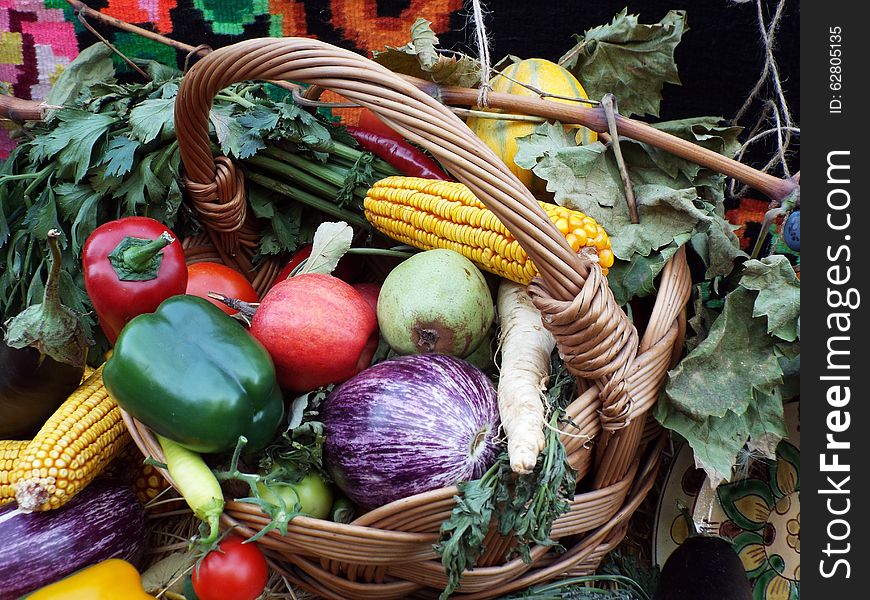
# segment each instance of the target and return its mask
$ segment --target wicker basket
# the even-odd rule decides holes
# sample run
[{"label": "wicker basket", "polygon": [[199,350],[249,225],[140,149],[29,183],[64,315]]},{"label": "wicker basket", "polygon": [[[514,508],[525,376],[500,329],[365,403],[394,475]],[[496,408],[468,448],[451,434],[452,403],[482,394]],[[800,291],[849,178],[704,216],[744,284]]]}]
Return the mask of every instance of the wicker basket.
[{"label": "wicker basket", "polygon": [[[188,241],[190,260],[215,260],[243,266],[248,262],[257,227],[246,207],[243,176],[226,157],[213,158],[208,136],[208,112],[214,95],[226,86],[244,80],[289,80],[322,86],[374,111],[395,130],[430,151],[455,177],[463,182],[503,221],[535,263],[541,274],[529,288],[572,373],[578,378],[580,394],[567,411],[579,427],[562,438],[582,485],[568,512],[555,521],[552,533],[568,550],[558,555],[548,547],[533,547],[531,564],[504,558],[512,542],[491,531],[477,567],[465,573],[456,595],[465,598],[491,598],[563,576],[593,573],[602,558],[624,537],[628,521],[654,483],[664,441],[663,433],[648,415],[668,370],[679,358],[685,329],[685,309],[690,293],[690,278],[684,252],[677,252],[663,271],[653,311],[642,338],[616,303],[598,266],[581,261],[550,222],[528,190],[463,122],[435,99],[388,70],[356,54],[309,38],[251,39],[210,53],[186,73],[176,103],[176,130],[185,168],[187,193],[208,231],[208,238]],[[450,516],[455,486],[402,499],[367,513],[348,525],[299,516],[290,523],[286,537],[272,531],[257,542],[281,564],[289,581],[324,598],[369,600],[437,597],[448,581],[434,548],[441,523]],[[250,537],[268,523],[268,518],[250,503],[227,502],[222,524]],[[161,460],[162,453],[150,429],[125,414],[126,422],[141,452]],[[273,264],[256,276],[261,290],[274,278]]]}]

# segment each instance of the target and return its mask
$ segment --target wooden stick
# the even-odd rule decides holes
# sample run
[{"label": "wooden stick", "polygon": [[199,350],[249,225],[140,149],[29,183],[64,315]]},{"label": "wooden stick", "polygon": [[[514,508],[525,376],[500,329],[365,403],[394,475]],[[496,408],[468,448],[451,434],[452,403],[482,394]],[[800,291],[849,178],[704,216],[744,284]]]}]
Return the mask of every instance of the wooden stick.
[{"label": "wooden stick", "polygon": [[25,100],[10,96],[0,94],[0,118],[7,118],[16,122],[33,121],[39,121],[43,119],[45,115],[45,111],[58,107],[51,107],[40,101]]},{"label": "wooden stick", "polygon": [[609,93],[604,95],[601,101],[601,106],[604,108],[608,123],[608,132],[611,138],[612,148],[624,186],[626,195],[626,200],[628,205],[631,223],[636,224],[640,222],[637,204],[631,180],[621,151],[616,121],[617,112],[615,95]]},{"label": "wooden stick", "polygon": [[[650,125],[616,114],[616,124],[619,135],[649,144],[670,153],[733,178],[758,190],[774,200],[780,201],[800,187],[793,179],[781,179],[761,172],[749,166],[688,141],[656,129]],[[538,116],[568,124],[579,124],[600,133],[609,131],[604,107],[594,108],[561,104],[530,97],[495,92],[491,92],[488,97],[490,107],[525,114]],[[441,86],[435,83],[403,75],[406,80],[447,104],[474,106],[477,101],[477,91],[469,88]]]},{"label": "wooden stick", "polygon": [[[130,32],[188,53],[194,52],[198,52],[197,47],[176,41],[146,29],[139,27],[92,9],[83,2],[79,0],[66,0],[74,9],[90,18],[124,31]],[[199,52],[208,53],[207,49],[200,49]]]}]

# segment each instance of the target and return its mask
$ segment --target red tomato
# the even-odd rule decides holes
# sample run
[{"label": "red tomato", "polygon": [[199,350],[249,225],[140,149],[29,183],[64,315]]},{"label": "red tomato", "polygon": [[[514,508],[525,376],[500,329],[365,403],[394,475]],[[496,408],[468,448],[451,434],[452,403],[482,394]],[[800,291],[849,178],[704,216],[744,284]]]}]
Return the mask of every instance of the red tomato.
[{"label": "red tomato", "polygon": [[401,140],[405,140],[402,136],[385,124],[372,112],[369,109],[365,108],[360,111],[358,126],[359,128],[376,133],[384,137]]},{"label": "red tomato", "polygon": [[255,543],[244,543],[241,537],[230,535],[218,544],[218,550],[210,552],[202,561],[198,570],[194,569],[192,576],[193,589],[200,600],[255,600],[264,591],[268,578],[268,567],[264,555]]},{"label": "red tomato", "polygon": [[[358,279],[358,271],[360,267],[360,260],[358,255],[347,254],[340,259],[338,264],[332,275],[348,283],[352,283]],[[278,282],[286,280],[292,272],[302,261],[310,256],[312,248],[312,244],[307,244],[300,247],[294,252],[289,261],[276,277],[272,286],[276,285]]]},{"label": "red tomato", "polygon": [[257,293],[245,277],[237,271],[220,263],[202,262],[188,266],[188,279],[186,294],[205,298],[220,308],[228,314],[232,315],[237,312],[218,301],[208,297],[208,292],[216,292],[228,297],[239,299],[245,302],[254,303],[260,301]]}]

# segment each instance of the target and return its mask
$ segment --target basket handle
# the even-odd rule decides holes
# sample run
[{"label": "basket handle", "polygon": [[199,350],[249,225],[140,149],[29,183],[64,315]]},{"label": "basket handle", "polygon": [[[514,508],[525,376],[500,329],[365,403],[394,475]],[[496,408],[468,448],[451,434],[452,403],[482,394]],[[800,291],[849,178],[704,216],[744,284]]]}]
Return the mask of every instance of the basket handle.
[{"label": "basket handle", "polygon": [[575,296],[583,286],[588,268],[570,248],[530,193],[482,141],[443,105],[381,66],[361,56],[320,41],[304,38],[263,38],[244,41],[212,52],[197,63],[185,76],[176,100],[175,125],[190,194],[198,208],[205,208],[205,219],[219,231],[229,233],[239,229],[244,221],[244,213],[237,212],[244,199],[241,174],[226,157],[213,158],[208,136],[209,109],[216,93],[234,83],[249,80],[288,80],[321,85],[369,108],[401,134],[430,151],[453,174],[470,188],[505,224],[533,260],[549,288],[566,300]]},{"label": "basket handle", "polygon": [[[541,276],[530,290],[547,305],[545,316],[574,375],[597,381],[602,390],[602,425],[609,430],[623,428],[631,418],[631,403],[626,377],[637,353],[638,333],[617,304],[597,265],[580,260],[531,194],[482,140],[443,104],[379,64],[357,54],[314,39],[302,38],[257,38],[226,46],[205,56],[185,75],[176,100],[175,125],[189,194],[208,226],[231,238],[246,220],[242,173],[225,157],[213,158],[208,135],[209,112],[213,98],[222,89],[234,83],[249,80],[288,80],[325,87],[370,110],[404,137],[424,147],[464,184],[503,222],[535,264]],[[547,303],[550,299],[560,302],[558,308]]]}]

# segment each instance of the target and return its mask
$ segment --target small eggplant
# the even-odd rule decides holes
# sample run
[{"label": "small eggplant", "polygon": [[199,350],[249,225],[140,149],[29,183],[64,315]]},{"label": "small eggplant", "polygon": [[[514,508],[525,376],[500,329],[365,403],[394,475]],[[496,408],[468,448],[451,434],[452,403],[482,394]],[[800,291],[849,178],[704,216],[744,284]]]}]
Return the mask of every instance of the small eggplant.
[{"label": "small eggplant", "polygon": [[662,569],[653,600],[751,600],[752,592],[742,562],[733,549],[730,542],[722,538],[697,535],[689,538],[668,557]]},{"label": "small eggplant", "polygon": [[0,345],[0,439],[29,439],[56,409],[81,382],[87,353],[87,342],[80,319],[71,309],[62,305],[59,298],[59,286],[61,258],[57,240],[61,234],[57,229],[48,232],[48,242],[53,257],[42,303],[28,308],[6,322],[4,339]]}]

